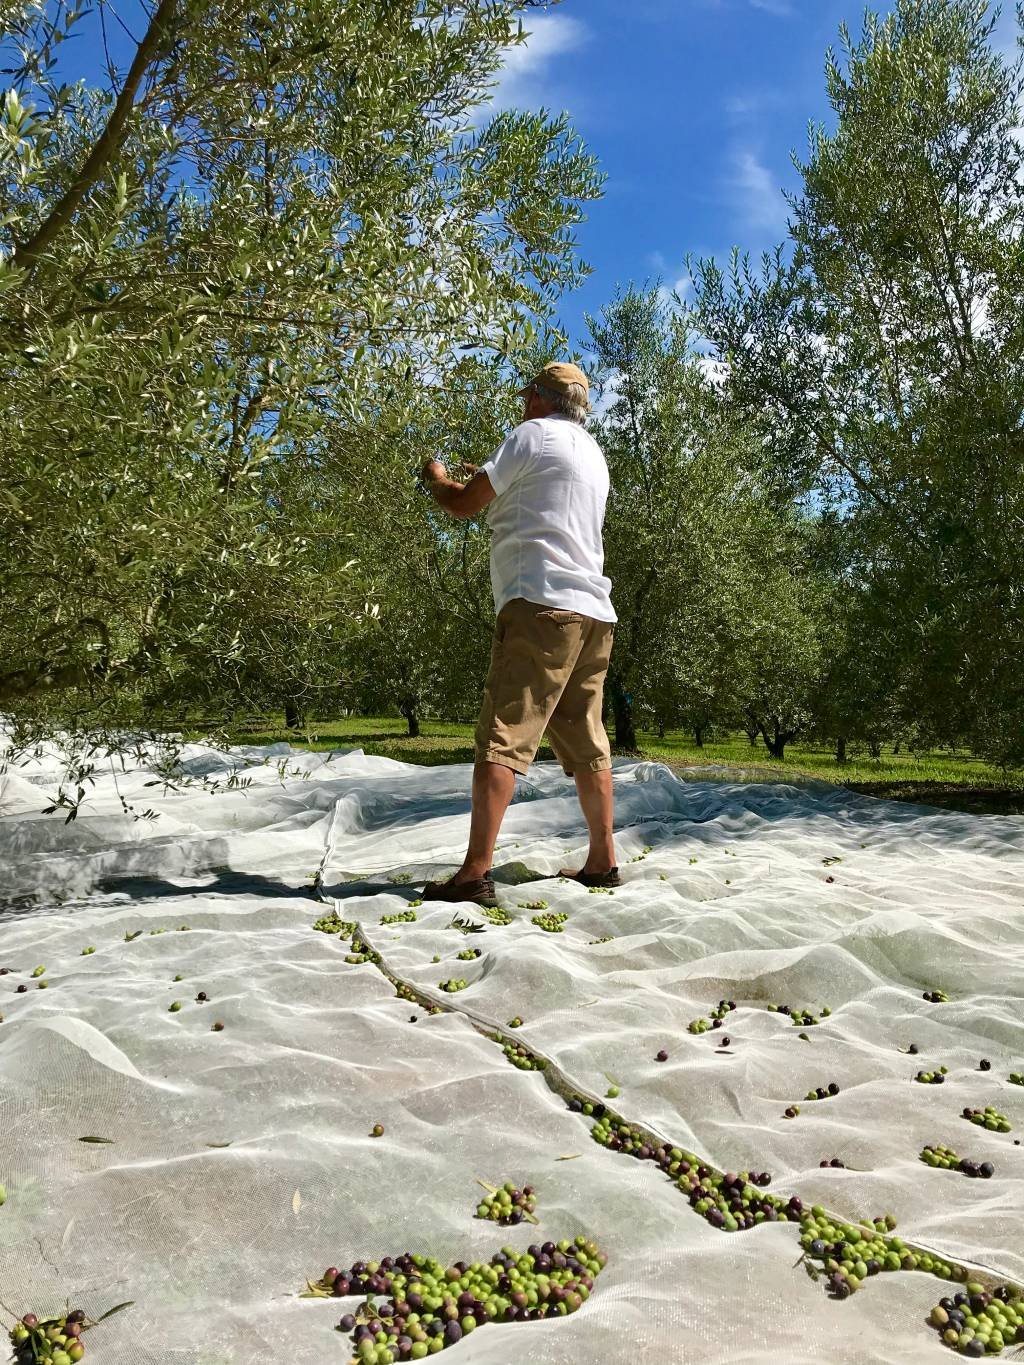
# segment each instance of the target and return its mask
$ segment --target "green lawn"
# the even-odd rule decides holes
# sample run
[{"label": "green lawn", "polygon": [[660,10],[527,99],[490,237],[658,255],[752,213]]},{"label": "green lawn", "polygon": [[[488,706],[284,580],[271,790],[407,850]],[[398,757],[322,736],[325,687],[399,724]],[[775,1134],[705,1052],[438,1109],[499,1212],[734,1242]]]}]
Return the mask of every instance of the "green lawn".
[{"label": "green lawn", "polygon": [[[768,781],[804,776],[839,784],[872,794],[984,812],[1024,814],[1024,770],[1005,772],[961,751],[938,751],[915,755],[885,751],[878,760],[854,753],[845,765],[838,765],[831,750],[811,745],[791,745],[783,762],[771,760],[760,741],[752,747],[742,732],[696,748],[690,733],[669,732],[662,738],[643,732],[639,738],[642,756],[678,766],[716,766],[743,771]],[[401,718],[357,717],[311,722],[306,733],[286,730],[282,718],[275,728],[240,727],[227,733],[231,743],[265,745],[284,740],[300,747],[324,750],[358,747],[369,753],[426,765],[472,762],[473,725],[427,720],[420,738],[410,739]],[[552,758],[550,750],[542,749],[539,758]]]}]

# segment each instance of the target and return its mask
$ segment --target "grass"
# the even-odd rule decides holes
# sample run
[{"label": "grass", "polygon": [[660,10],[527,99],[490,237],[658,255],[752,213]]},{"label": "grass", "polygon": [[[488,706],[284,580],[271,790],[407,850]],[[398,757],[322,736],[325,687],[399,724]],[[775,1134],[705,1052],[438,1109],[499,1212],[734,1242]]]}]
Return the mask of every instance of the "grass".
[{"label": "grass", "polygon": [[[845,766],[837,763],[831,749],[808,744],[792,744],[781,762],[770,758],[760,740],[753,747],[742,732],[696,747],[689,732],[668,732],[663,738],[646,732],[638,735],[641,757],[682,767],[714,765],[766,780],[811,777],[874,795],[987,813],[1024,814],[1024,770],[1003,771],[963,751],[946,750],[915,754],[885,750],[877,760],[854,752]],[[229,742],[263,746],[282,741],[317,750],[357,748],[405,762],[426,765],[472,762],[474,725],[430,720],[422,722],[423,732],[419,738],[409,738],[401,718],[352,717],[311,722],[306,732],[287,731],[282,723],[264,728],[242,727],[228,731]],[[541,760],[554,757],[545,746],[538,755]]]}]

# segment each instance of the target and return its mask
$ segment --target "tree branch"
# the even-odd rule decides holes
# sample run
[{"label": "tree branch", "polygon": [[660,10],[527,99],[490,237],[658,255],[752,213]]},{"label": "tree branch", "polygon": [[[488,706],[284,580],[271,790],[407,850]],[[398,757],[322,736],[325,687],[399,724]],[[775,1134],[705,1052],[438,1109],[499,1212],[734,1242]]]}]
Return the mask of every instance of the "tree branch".
[{"label": "tree branch", "polygon": [[145,36],[139,45],[124,84],[105,127],[75,180],[32,237],[16,247],[12,257],[12,266],[32,269],[57,236],[68,225],[85,196],[102,174],[125,137],[127,121],[146,71],[160,53],[178,0],[161,0]]}]

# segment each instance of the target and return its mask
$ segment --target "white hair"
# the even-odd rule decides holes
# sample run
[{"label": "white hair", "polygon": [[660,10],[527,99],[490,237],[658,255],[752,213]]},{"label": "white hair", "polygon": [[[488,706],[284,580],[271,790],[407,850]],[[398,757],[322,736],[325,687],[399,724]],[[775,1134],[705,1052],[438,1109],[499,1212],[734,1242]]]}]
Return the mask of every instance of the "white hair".
[{"label": "white hair", "polygon": [[544,385],[538,383],[533,386],[537,393],[558,412],[580,425],[586,425],[589,414],[588,394],[586,388],[578,383],[571,383],[568,387],[568,391],[563,393],[550,389]]}]

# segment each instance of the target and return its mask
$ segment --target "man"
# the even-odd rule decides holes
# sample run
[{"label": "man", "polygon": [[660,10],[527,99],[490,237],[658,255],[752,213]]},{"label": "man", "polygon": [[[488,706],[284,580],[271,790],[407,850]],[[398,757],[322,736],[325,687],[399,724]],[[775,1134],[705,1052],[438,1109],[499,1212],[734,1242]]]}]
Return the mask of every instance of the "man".
[{"label": "man", "polygon": [[582,870],[560,872],[589,887],[620,885],[613,844],[613,804],[610,750],[602,719],[602,698],[616,618],[603,569],[602,529],[609,484],[608,470],[599,446],[585,429],[589,405],[589,384],[583,372],[572,364],[550,363],[520,394],[525,400],[524,421],[465,485],[449,479],[440,461],[427,461],[420,476],[440,506],[456,519],[469,519],[487,507],[492,536],[491,577],[497,618],[484,699],[476,731],[470,838],[464,863],[447,883],[427,883],[423,899],[495,904],[495,892],[490,870],[499,829],[514,792],[515,774],[526,774],[545,732],[567,775],[573,775],[590,836],[589,854]]}]

